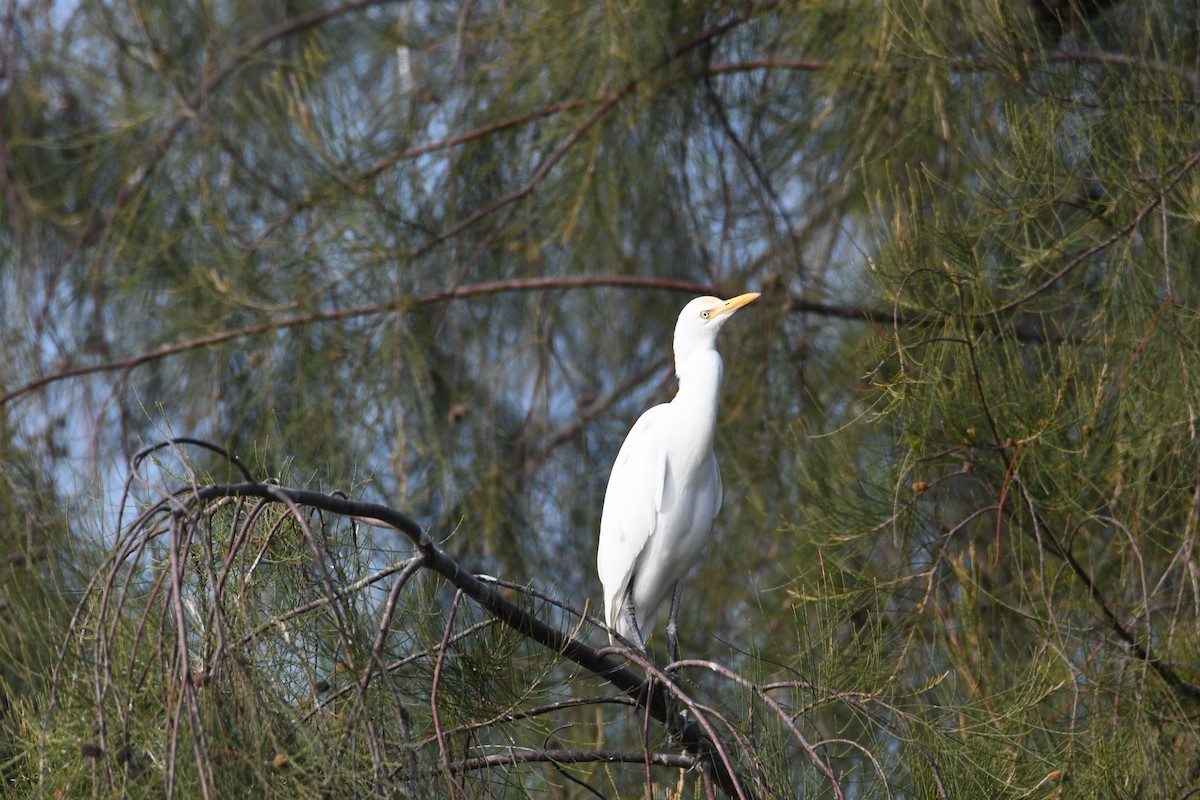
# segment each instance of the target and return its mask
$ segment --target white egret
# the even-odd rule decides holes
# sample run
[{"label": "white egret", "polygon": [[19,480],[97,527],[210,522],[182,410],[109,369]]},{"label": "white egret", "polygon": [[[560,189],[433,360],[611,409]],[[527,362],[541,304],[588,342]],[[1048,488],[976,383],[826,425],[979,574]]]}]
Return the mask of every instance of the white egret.
[{"label": "white egret", "polygon": [[675,366],[680,388],[673,400],[647,410],[630,430],[617,456],[607,486],[600,527],[597,566],[604,593],[607,625],[645,650],[645,639],[653,628],[660,605],[673,588],[674,593],[667,631],[669,660],[677,660],[677,620],[682,580],[704,554],[714,519],[722,504],[722,481],[713,448],[718,405],[724,365],[715,345],[719,330],[735,311],[760,296],[756,293],[746,293],[728,300],[703,296],[690,301],[681,312],[674,333]]}]

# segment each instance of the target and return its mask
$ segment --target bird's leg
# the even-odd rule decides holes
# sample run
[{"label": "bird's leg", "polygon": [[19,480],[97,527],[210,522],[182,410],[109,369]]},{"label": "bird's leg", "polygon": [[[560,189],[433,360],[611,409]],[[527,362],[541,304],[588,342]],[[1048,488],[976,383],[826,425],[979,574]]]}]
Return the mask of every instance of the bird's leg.
[{"label": "bird's leg", "polygon": [[626,619],[634,642],[639,649],[646,653],[646,645],[637,622],[636,615],[636,611],[634,603],[632,581],[626,593],[625,609]]},{"label": "bird's leg", "polygon": [[678,615],[681,602],[682,588],[682,580],[675,584],[674,594],[666,631],[668,654],[668,663],[675,663],[678,659]]},{"label": "bird's leg", "polygon": [[[682,590],[682,580],[675,584],[672,603],[666,630],[666,634],[668,653],[668,665],[673,664],[678,661],[679,656],[678,649],[678,615],[681,602]],[[679,713],[687,721],[688,713],[686,709],[679,710],[678,698],[671,694],[668,707],[672,715]],[[665,669],[668,673],[672,672],[670,665]]]}]

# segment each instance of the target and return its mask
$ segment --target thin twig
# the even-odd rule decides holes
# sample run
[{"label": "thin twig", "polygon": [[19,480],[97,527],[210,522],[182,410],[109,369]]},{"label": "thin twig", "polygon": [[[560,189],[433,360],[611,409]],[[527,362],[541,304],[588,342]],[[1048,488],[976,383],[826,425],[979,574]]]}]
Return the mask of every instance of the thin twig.
[{"label": "thin twig", "polygon": [[561,764],[600,763],[624,763],[671,767],[686,770],[695,768],[699,761],[693,756],[662,752],[546,749],[513,749],[503,753],[469,758],[449,763],[449,770],[455,774],[518,764],[547,762]]},{"label": "thin twig", "polygon": [[449,752],[441,722],[438,704],[438,696],[443,665],[462,593],[461,588],[455,594],[448,613],[442,640],[437,649],[437,655],[433,672],[430,699],[431,712],[441,761],[449,782],[452,799],[465,791],[454,778],[450,768]]}]

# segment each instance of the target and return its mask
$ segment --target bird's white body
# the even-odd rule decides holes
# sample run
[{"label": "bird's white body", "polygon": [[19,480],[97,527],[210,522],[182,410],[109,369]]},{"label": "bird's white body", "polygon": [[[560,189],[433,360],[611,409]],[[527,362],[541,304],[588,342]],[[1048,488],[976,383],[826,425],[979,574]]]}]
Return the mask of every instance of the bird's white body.
[{"label": "bird's white body", "polygon": [[[683,309],[675,330],[676,371],[681,385],[675,399],[647,410],[634,425],[617,455],[609,480],[601,519],[597,566],[604,593],[607,625],[637,644],[652,631],[661,603],[701,559],[722,500],[722,481],[713,446],[724,364],[715,346],[717,331],[734,311],[759,296],[749,293],[726,301],[711,297],[696,298]],[[625,609],[631,592],[638,632],[631,630]]]}]

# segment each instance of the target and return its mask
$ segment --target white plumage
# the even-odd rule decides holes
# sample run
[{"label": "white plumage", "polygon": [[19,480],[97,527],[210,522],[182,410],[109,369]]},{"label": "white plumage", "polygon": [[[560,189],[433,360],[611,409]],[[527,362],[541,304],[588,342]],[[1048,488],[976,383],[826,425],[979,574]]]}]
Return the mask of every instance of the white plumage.
[{"label": "white plumage", "polygon": [[[699,297],[688,303],[680,314],[673,338],[679,389],[672,401],[649,409],[635,422],[618,454],[607,487],[600,528],[597,567],[604,592],[607,625],[641,647],[653,628],[660,605],[703,556],[714,519],[722,503],[722,482],[713,446],[723,367],[715,342],[720,328],[737,309],[759,297],[752,292],[724,301],[714,297]],[[676,658],[675,628],[668,626],[668,646],[671,659]],[[637,630],[631,627],[627,607],[631,592]],[[672,623],[677,612],[678,592],[672,603]]]}]

